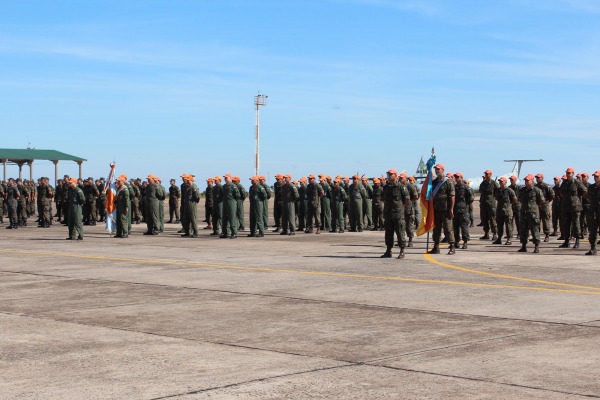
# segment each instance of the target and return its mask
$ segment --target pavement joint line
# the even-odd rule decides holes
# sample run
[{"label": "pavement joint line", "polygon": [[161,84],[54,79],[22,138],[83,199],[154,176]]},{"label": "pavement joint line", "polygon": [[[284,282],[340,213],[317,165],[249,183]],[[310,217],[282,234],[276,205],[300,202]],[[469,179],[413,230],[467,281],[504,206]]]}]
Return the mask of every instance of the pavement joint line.
[{"label": "pavement joint line", "polygon": [[457,270],[474,274],[479,274],[499,278],[505,279],[522,281],[541,284],[575,288],[591,290],[600,290],[600,287],[587,286],[558,282],[526,278],[503,274],[492,273],[458,266],[436,260],[434,257],[426,253],[423,256],[427,261],[440,266]]},{"label": "pavement joint line", "polygon": [[484,383],[491,383],[505,386],[550,392],[552,393],[591,398],[600,398],[600,395],[584,394],[564,391],[540,387],[525,385],[514,383],[500,382],[487,379],[469,377],[449,374],[439,373],[428,371],[384,365],[373,365],[377,367],[401,371],[424,374],[442,377],[465,380]]},{"label": "pavement joint line", "polygon": [[[402,282],[450,285],[506,289],[517,290],[538,291],[579,294],[600,296],[600,288],[546,281],[537,281],[532,279],[504,276],[496,276],[508,279],[520,280],[534,283],[578,288],[586,290],[562,289],[486,283],[479,283],[459,281],[453,281],[382,276],[375,276],[359,274],[318,271],[308,271],[289,269],[281,269],[266,267],[256,267],[225,265],[206,263],[193,263],[195,262],[140,259],[121,257],[114,257],[61,253],[8,250],[0,250],[0,253],[6,253],[36,255],[47,255],[76,258],[115,261],[127,261],[142,264],[177,265],[223,269],[232,269],[250,271],[281,273],[349,278],[378,280]],[[443,263],[431,258],[433,263],[447,267],[485,275],[500,275],[472,270]],[[428,259],[429,254],[423,256]]]},{"label": "pavement joint line", "polygon": [[[96,282],[119,283],[131,285],[164,287],[215,293],[222,293],[236,295],[241,295],[262,297],[300,301],[317,303],[334,304],[399,311],[408,311],[421,313],[451,315],[455,316],[496,320],[515,321],[526,322],[536,324],[542,324],[562,326],[579,326],[587,328],[600,329],[600,326],[580,325],[582,323],[571,323],[554,321],[492,316],[486,315],[461,313],[448,311],[421,309],[415,308],[388,306],[384,305],[322,299],[317,299],[261,293],[245,292],[219,289],[215,289],[185,286],[177,286],[153,283],[126,281],[96,278],[72,278],[72,280],[76,280]],[[54,277],[62,277],[59,275],[47,275],[29,272],[1,271],[13,274],[18,274]]]},{"label": "pavement joint line", "polygon": [[153,398],[149,400],[159,400],[183,396],[187,396],[206,392],[225,389],[232,388],[248,384],[270,380],[312,373],[325,371],[337,369],[354,367],[363,365],[360,363],[354,363],[349,365],[345,365],[319,368],[291,373],[253,379],[247,381],[234,383],[217,387],[214,387],[196,390]]}]

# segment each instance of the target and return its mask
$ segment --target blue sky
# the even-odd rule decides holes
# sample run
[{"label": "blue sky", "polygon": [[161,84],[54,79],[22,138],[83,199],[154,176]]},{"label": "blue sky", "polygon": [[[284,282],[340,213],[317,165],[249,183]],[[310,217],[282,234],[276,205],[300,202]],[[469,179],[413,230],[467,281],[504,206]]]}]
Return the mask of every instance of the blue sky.
[{"label": "blue sky", "polygon": [[[106,176],[109,162],[116,158],[119,172],[142,177],[151,172],[166,179],[188,172],[204,177],[230,172],[246,179],[254,173],[254,97],[259,91],[269,96],[269,104],[261,110],[261,174],[272,176],[280,171],[298,177],[311,173],[379,175],[391,167],[413,173],[421,156],[427,157],[432,146],[447,169],[478,177],[488,167],[500,175],[512,169],[503,159],[544,158],[546,162],[526,165],[523,172],[543,172],[548,175],[562,174],[566,166],[589,172],[599,169],[600,95],[600,1],[590,0],[516,0],[476,1],[423,0],[187,1],[32,1],[5,2],[0,13],[0,147],[54,149],[86,158],[83,175]],[[34,174],[53,176],[53,164],[39,161]],[[77,173],[76,164],[61,164],[61,173]],[[10,166],[8,175],[16,175],[18,168]]]}]

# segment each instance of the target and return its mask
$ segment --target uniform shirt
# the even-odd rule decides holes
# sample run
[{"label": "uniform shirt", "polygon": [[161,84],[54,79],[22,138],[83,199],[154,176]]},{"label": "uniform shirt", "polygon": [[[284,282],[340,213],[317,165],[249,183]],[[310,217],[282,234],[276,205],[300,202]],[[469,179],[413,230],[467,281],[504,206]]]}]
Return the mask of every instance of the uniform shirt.
[{"label": "uniform shirt", "polygon": [[332,199],[334,203],[338,204],[342,203],[347,199],[347,195],[346,192],[342,186],[340,185],[337,189],[334,185],[332,188]]},{"label": "uniform shirt", "polygon": [[508,187],[503,188],[505,189],[500,188],[497,190],[495,195],[497,202],[497,212],[511,215],[512,213],[512,203],[516,201],[516,196],[514,191]]},{"label": "uniform shirt", "polygon": [[271,198],[271,191],[269,187],[266,183],[262,184],[261,185],[265,191],[267,197],[266,197],[265,201]]},{"label": "uniform shirt", "polygon": [[306,193],[308,202],[314,207],[318,207],[320,204],[320,198],[324,195],[324,191],[321,185],[320,185],[316,183],[309,183],[307,186],[307,191]]},{"label": "uniform shirt", "polygon": [[582,209],[580,198],[583,194],[587,192],[586,188],[580,181],[576,180],[564,180],[560,187],[561,193],[561,205],[563,210],[570,211],[581,211]]},{"label": "uniform shirt", "polygon": [[122,187],[118,189],[115,200],[116,204],[116,209],[118,214],[127,214],[130,206],[129,190],[127,186],[123,185]]},{"label": "uniform shirt", "polygon": [[447,211],[450,207],[451,201],[451,197],[455,196],[455,189],[453,180],[449,179],[441,180],[437,178],[432,181],[432,190],[434,209],[436,211]]},{"label": "uniform shirt", "polygon": [[170,185],[169,190],[169,198],[170,202],[175,203],[176,203],[177,199],[180,199],[181,197],[181,192],[180,188],[175,185]]},{"label": "uniform shirt", "polygon": [[302,184],[298,187],[299,199],[302,201],[307,201],[307,186]]},{"label": "uniform shirt", "polygon": [[535,216],[539,216],[539,206],[544,204],[544,196],[540,189],[534,186],[530,188],[526,187],[520,189],[519,196],[519,200],[521,204],[521,213]]},{"label": "uniform shirt", "polygon": [[600,185],[594,183],[589,185],[588,190],[588,197],[590,204],[590,213],[596,216],[600,213]]},{"label": "uniform shirt", "polygon": [[479,186],[480,198],[480,203],[485,203],[494,206],[496,202],[494,195],[495,191],[499,188],[499,184],[495,181],[490,179],[489,182],[484,180]]},{"label": "uniform shirt", "polygon": [[186,183],[185,186],[185,197],[182,197],[187,203],[193,206],[192,203],[198,203],[200,200],[200,194],[198,186],[196,184],[192,183],[189,187]]},{"label": "uniform shirt", "polygon": [[292,203],[296,201],[299,197],[297,187],[290,183],[289,184],[285,184],[281,186],[281,197],[283,202],[286,203]]},{"label": "uniform shirt", "polygon": [[228,183],[230,184],[225,184],[221,186],[222,190],[222,195],[223,201],[236,201],[240,198],[240,194],[237,186],[233,183]]},{"label": "uniform shirt", "polygon": [[236,185],[239,191],[240,196],[238,199],[238,200],[245,201],[248,195],[248,193],[245,189],[243,185],[240,183],[238,183],[234,185]]},{"label": "uniform shirt", "polygon": [[213,187],[212,196],[213,194],[213,204],[221,204],[223,201],[223,186],[219,184]]},{"label": "uniform shirt", "polygon": [[554,185],[553,188],[552,188],[555,195],[552,205],[554,209],[558,209],[559,208],[561,203],[560,200],[560,185]]},{"label": "uniform shirt", "polygon": [[413,212],[413,201],[416,201],[418,197],[418,191],[415,185],[413,184],[409,181],[407,181],[406,185],[405,185],[409,194],[410,203],[406,206],[407,210],[405,211],[409,212]]},{"label": "uniform shirt", "polygon": [[378,184],[373,186],[373,194],[372,201],[373,205],[379,205],[383,204],[383,187]]},{"label": "uniform shirt", "polygon": [[84,185],[84,187],[83,191],[86,201],[90,202],[94,201],[99,194],[97,187],[93,184],[86,184],[88,185]]},{"label": "uniform shirt", "polygon": [[7,188],[6,193],[6,198],[7,202],[11,201],[15,201],[19,198],[20,194],[19,190],[18,190],[17,186],[13,185],[9,185]]},{"label": "uniform shirt", "polygon": [[409,194],[406,187],[398,182],[392,183],[388,183],[383,187],[384,210],[384,218],[387,219],[399,220],[404,218],[404,211],[405,205],[409,200]]},{"label": "uniform shirt", "polygon": [[277,181],[276,181],[273,186],[274,195],[275,199],[275,202],[280,202],[281,200],[281,188],[283,184]]},{"label": "uniform shirt", "polygon": [[539,188],[542,192],[543,193],[546,204],[550,204],[550,202],[554,199],[555,195],[554,191],[547,183],[543,182],[539,184],[534,185]]},{"label": "uniform shirt", "polygon": [[207,186],[205,190],[205,207],[209,207],[213,205],[213,186]]},{"label": "uniform shirt", "polygon": [[251,205],[262,202],[262,201],[267,199],[267,194],[264,187],[260,184],[256,184],[258,185],[252,185],[249,189],[249,195],[248,193],[249,200]]},{"label": "uniform shirt", "polygon": [[469,214],[468,205],[472,203],[473,199],[474,199],[472,189],[468,185],[463,182],[463,183],[455,185],[455,195],[454,214]]},{"label": "uniform shirt", "polygon": [[73,188],[69,186],[68,195],[69,193],[68,199],[68,203],[70,208],[75,208],[79,207],[85,203],[85,197],[83,192],[81,188],[77,186]]},{"label": "uniform shirt", "polygon": [[354,200],[358,200],[366,198],[367,194],[365,188],[360,184],[351,184],[348,189],[348,196],[349,198]]}]

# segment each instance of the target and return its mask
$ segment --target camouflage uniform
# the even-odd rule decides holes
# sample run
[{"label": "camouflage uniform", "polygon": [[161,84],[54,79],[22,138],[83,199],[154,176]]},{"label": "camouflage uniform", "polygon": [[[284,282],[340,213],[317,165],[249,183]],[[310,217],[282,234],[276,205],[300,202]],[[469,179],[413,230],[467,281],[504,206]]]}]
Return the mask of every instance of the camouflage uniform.
[{"label": "camouflage uniform", "polygon": [[504,227],[506,227],[507,239],[506,244],[511,244],[511,240],[513,235],[513,209],[512,205],[516,202],[516,194],[511,188],[505,187],[504,189],[500,188],[497,189],[495,195],[497,201],[496,222],[497,222],[498,236],[494,244],[501,244],[504,231]]},{"label": "camouflage uniform", "polygon": [[[520,201],[516,201],[516,202],[512,204],[513,218],[513,224],[516,231],[517,236],[519,236],[521,221],[521,205]],[[517,199],[520,192],[520,187],[516,184],[512,184],[507,187],[513,190]],[[512,237],[507,238],[512,240]]]},{"label": "camouflage uniform", "polygon": [[590,252],[585,254],[590,255],[596,255],[596,248],[598,237],[598,230],[600,226],[600,185],[594,183],[588,186],[588,197],[590,205],[588,212],[589,234],[589,242],[591,246]]},{"label": "camouflage uniform", "polygon": [[[550,203],[554,200],[555,195],[553,190],[547,183],[544,182],[534,185],[540,189],[544,196],[545,201],[543,206],[540,206],[540,213],[541,227],[542,225],[544,235],[549,236],[550,232],[551,220]],[[543,241],[548,241],[547,238]]]},{"label": "camouflage uniform", "polygon": [[389,182],[383,187],[384,213],[385,241],[386,247],[386,251],[382,257],[391,257],[391,251],[394,245],[394,234],[398,238],[398,242],[401,252],[398,258],[404,258],[404,251],[406,244],[404,210],[405,206],[410,202],[410,197],[407,188],[397,181],[393,183]]},{"label": "camouflage uniform", "polygon": [[491,229],[493,236],[492,240],[496,240],[497,229],[496,220],[496,210],[497,206],[494,194],[499,186],[497,182],[493,180],[488,181],[484,180],[480,185],[479,189],[480,195],[480,207],[481,217],[483,225],[484,235],[481,239],[489,239],[489,232]]},{"label": "camouflage uniform", "polygon": [[384,207],[383,200],[383,187],[379,184],[374,184],[373,187],[372,209],[373,211],[373,220],[374,228],[371,230],[384,230],[383,207]]},{"label": "camouflage uniform", "polygon": [[532,236],[534,245],[536,246],[536,253],[540,242],[540,229],[539,206],[544,204],[544,196],[540,189],[534,186],[530,188],[525,186],[520,189],[519,196],[519,200],[521,204],[521,216],[520,241],[523,247],[518,251],[526,251],[526,247],[529,237],[529,233]]},{"label": "camouflage uniform", "polygon": [[453,225],[454,236],[457,243],[461,240],[461,235],[464,242],[463,249],[467,249],[467,243],[470,239],[469,228],[470,224],[469,205],[474,201],[474,194],[472,189],[464,182],[455,185],[455,197]]},{"label": "camouflage uniform", "polygon": [[560,230],[562,236],[563,229],[563,225],[561,213],[560,189],[560,185],[554,185],[553,188],[555,195],[554,199],[552,203],[552,222],[553,232],[550,236],[556,236],[558,231]]},{"label": "camouflage uniform", "polygon": [[435,253],[439,252],[439,246],[442,228],[450,246],[450,250],[452,253],[455,245],[455,240],[453,228],[453,223],[450,214],[452,199],[455,195],[454,180],[444,178],[443,181],[436,177],[432,183],[432,191],[434,210],[434,223],[433,234],[434,248],[431,253]]},{"label": "camouflage uniform", "polygon": [[295,225],[295,202],[299,196],[296,186],[290,182],[288,183],[284,183],[281,187],[282,210],[281,221],[281,234],[284,235],[284,234],[295,235],[296,226]]},{"label": "camouflage uniform", "polygon": [[338,183],[338,187],[333,186],[332,191],[332,204],[333,208],[332,223],[332,232],[344,233],[344,216],[343,211],[344,203],[347,198],[346,192],[342,186]]},{"label": "camouflage uniform", "polygon": [[247,236],[256,237],[263,237],[265,229],[263,213],[264,209],[263,203],[267,198],[267,193],[264,187],[259,182],[255,185],[252,185],[249,189],[248,198],[249,196],[250,230],[250,234]]},{"label": "camouflage uniform", "polygon": [[313,223],[317,230],[318,234],[320,230],[320,217],[321,197],[324,196],[324,192],[322,186],[316,183],[309,183],[307,186],[307,227],[305,231],[307,233],[313,233]]},{"label": "camouflage uniform", "polygon": [[414,222],[415,216],[415,210],[413,206],[413,201],[417,201],[419,194],[417,188],[411,182],[407,181],[405,185],[409,194],[409,203],[405,207],[405,224],[406,234],[408,238],[408,242],[407,246],[412,248],[413,244],[413,239],[415,235],[415,226]]},{"label": "camouflage uniform", "polygon": [[579,247],[580,227],[580,215],[582,208],[580,197],[584,195],[587,191],[585,187],[580,181],[573,179],[566,179],[561,185],[561,205],[565,231],[563,232],[565,241],[561,247],[568,247],[571,236],[576,238],[575,248]]}]

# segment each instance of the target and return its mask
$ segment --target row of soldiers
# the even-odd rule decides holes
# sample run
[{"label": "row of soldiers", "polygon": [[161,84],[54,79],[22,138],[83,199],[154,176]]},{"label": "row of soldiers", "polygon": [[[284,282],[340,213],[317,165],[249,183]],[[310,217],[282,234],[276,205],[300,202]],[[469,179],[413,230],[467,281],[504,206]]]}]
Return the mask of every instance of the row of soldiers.
[{"label": "row of soldiers", "polygon": [[[565,241],[558,247],[569,248],[571,240],[575,240],[573,248],[580,248],[580,239],[584,238],[585,230],[589,231],[590,250],[585,255],[595,255],[600,221],[600,170],[593,173],[594,183],[590,183],[588,173],[582,173],[576,176],[573,168],[568,168],[563,177],[554,177],[554,187],[545,183],[543,174],[529,174],[524,178],[525,185],[521,187],[517,185],[517,176],[512,176],[508,179],[501,177],[498,181],[492,180],[492,170],[486,170],[479,188],[481,221],[484,232],[482,240],[493,240],[492,244],[502,244],[502,238],[506,230],[506,245],[512,244],[513,231],[515,227],[521,243],[520,252],[526,252],[530,236],[534,246],[534,253],[539,253],[539,246],[541,242],[540,229],[544,235],[544,241],[548,243],[550,236],[561,236],[557,239]],[[466,250],[469,239],[469,220],[467,208],[474,200],[473,191],[465,184],[461,173],[444,175],[444,166],[438,163],[435,167],[436,179],[432,182],[435,215],[434,246],[430,253],[439,253],[440,234],[443,229],[450,247],[449,254],[453,254],[462,237],[463,243],[462,248]]]}]

